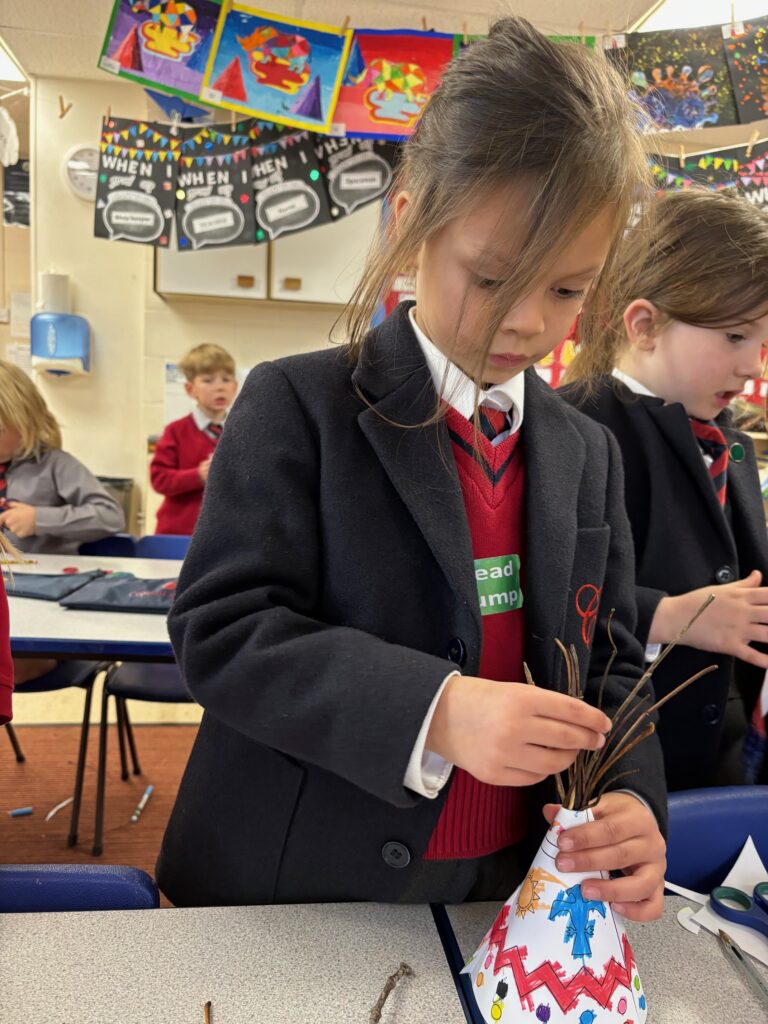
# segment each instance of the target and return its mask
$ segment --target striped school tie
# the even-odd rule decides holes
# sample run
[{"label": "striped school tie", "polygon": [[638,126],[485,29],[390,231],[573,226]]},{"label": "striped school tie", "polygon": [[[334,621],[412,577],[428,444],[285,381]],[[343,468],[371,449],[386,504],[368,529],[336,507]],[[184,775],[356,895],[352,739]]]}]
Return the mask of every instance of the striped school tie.
[{"label": "striped school tie", "polygon": [[481,405],[479,409],[479,417],[480,431],[490,442],[494,447],[507,438],[512,431],[512,420],[509,413],[487,405]]},{"label": "striped school tie", "polygon": [[0,462],[0,505],[4,504],[6,498],[7,484],[7,477],[8,463],[2,464]]},{"label": "striped school tie", "polygon": [[728,445],[724,435],[714,422],[691,418],[690,421],[693,432],[703,453],[709,456],[712,460],[709,470],[717,496],[721,506],[725,506],[726,498],[728,457]]},{"label": "striped school tie", "polygon": [[221,435],[223,429],[223,425],[219,423],[210,422],[206,428],[206,432],[213,441],[217,443]]}]

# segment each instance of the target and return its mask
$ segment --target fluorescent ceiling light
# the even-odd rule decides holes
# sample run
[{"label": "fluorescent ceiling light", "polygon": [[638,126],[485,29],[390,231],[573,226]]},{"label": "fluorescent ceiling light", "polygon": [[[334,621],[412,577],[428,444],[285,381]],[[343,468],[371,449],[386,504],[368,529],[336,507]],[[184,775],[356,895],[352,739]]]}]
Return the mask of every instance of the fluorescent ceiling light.
[{"label": "fluorescent ceiling light", "polygon": [[0,81],[11,82],[26,82],[27,78],[5,47],[2,39],[0,39]]},{"label": "fluorescent ceiling light", "polygon": [[697,0],[696,4],[688,0],[667,0],[639,25],[639,31],[652,31],[713,25],[730,24],[732,17],[735,22],[768,16],[768,2],[764,0],[737,0],[733,3],[729,0]]}]

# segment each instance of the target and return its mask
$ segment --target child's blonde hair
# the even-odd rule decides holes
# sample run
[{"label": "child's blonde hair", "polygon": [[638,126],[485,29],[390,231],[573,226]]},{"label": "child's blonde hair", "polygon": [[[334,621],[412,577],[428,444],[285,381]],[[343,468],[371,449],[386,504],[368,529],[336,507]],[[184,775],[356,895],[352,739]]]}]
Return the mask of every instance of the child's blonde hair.
[{"label": "child's blonde hair", "polygon": [[42,454],[45,450],[62,448],[62,440],[59,425],[47,406],[43,397],[29,376],[18,366],[0,359],[0,427],[17,431],[20,436],[19,456],[25,458]]},{"label": "child's blonde hair", "polygon": [[669,320],[710,328],[741,324],[768,312],[768,214],[735,193],[691,189],[664,195],[650,204],[626,234],[619,252],[611,304],[603,305],[603,315],[579,326],[577,355],[567,370],[566,381],[593,380],[598,376],[610,374],[628,343],[623,321],[625,309],[637,298],[651,301],[660,313],[659,327]]},{"label": "child's blonde hair", "polygon": [[[505,314],[525,296],[547,266],[604,209],[615,210],[616,237],[627,222],[632,207],[650,193],[650,174],[637,126],[640,117],[615,69],[600,52],[590,52],[585,46],[553,43],[522,18],[510,17],[494,23],[487,38],[474,42],[444,70],[440,86],[428,102],[412,137],[407,141],[390,197],[407,190],[410,200],[395,230],[392,217],[388,231],[372,252],[344,316],[350,360],[356,360],[380,297],[390,288],[396,276],[414,264],[420,245],[483,196],[500,187],[520,182],[531,189],[525,209],[511,211],[525,229],[524,240],[489,302],[485,347],[486,352]],[[588,320],[596,297],[609,277],[616,241],[581,315]]]},{"label": "child's blonde hair", "polygon": [[193,348],[185,354],[179,362],[178,367],[188,381],[192,382],[196,376],[222,371],[235,376],[235,362],[231,355],[224,349],[216,344],[204,343]]}]

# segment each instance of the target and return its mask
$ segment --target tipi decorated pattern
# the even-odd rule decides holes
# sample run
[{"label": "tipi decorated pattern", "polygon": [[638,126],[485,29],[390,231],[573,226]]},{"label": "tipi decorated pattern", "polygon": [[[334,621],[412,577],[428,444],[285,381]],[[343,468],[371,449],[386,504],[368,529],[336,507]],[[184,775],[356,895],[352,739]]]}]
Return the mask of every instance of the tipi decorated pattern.
[{"label": "tipi decorated pattern", "polygon": [[606,902],[584,899],[580,884],[595,874],[558,872],[555,862],[558,837],[563,830],[593,819],[591,811],[560,810],[523,882],[504,905],[487,934],[463,971],[471,976],[473,993],[484,1020],[491,1024],[643,1024],[647,1016],[647,1006],[622,918]]}]

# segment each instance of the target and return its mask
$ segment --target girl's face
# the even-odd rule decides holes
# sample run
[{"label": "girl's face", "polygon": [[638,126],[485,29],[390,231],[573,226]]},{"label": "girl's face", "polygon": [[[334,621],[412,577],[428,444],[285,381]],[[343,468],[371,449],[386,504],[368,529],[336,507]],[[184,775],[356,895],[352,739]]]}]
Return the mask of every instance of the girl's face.
[{"label": "girl's face", "polygon": [[762,309],[764,315],[750,323],[714,328],[696,326],[673,320],[667,320],[653,326],[660,319],[654,305],[644,300],[638,300],[626,310],[625,321],[632,346],[629,353],[632,366],[627,365],[627,372],[668,403],[681,402],[689,416],[704,420],[714,419],[743,390],[748,381],[761,375],[768,332],[768,310]]},{"label": "girl's face", "polygon": [[[562,341],[580,310],[586,294],[605,261],[615,230],[615,215],[609,208],[600,213],[573,242],[555,254],[554,264],[535,283],[531,292],[505,314],[487,353],[483,355],[489,299],[519,245],[499,226],[512,223],[509,210],[526,207],[526,193],[516,185],[495,190],[423,243],[418,256],[416,286],[416,321],[435,346],[478,383],[503,383],[545,357]],[[396,217],[404,210],[409,197],[403,192],[395,202]]]},{"label": "girl's face", "polygon": [[17,430],[0,426],[0,463],[5,463],[11,460],[21,447],[21,438],[20,434]]}]

